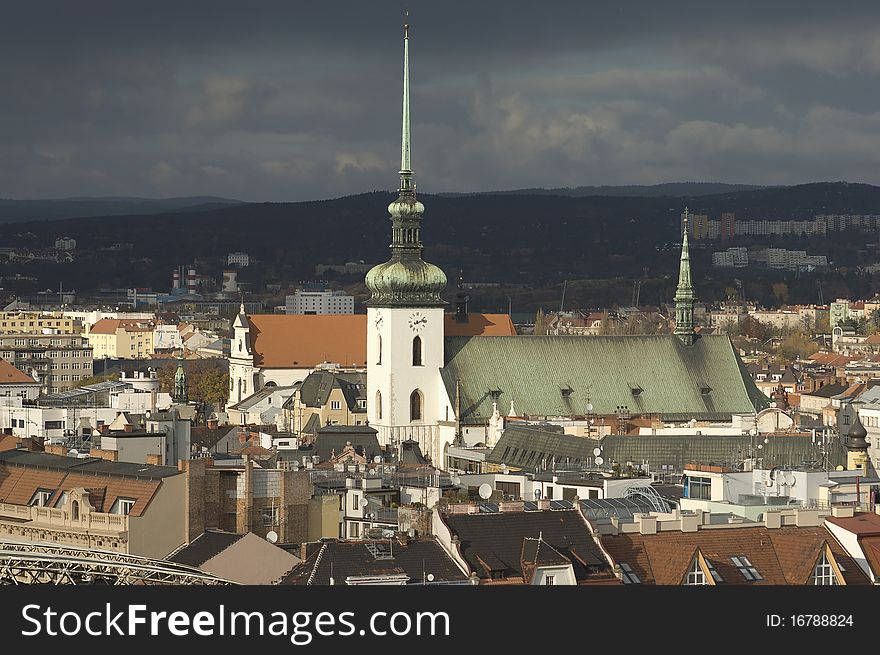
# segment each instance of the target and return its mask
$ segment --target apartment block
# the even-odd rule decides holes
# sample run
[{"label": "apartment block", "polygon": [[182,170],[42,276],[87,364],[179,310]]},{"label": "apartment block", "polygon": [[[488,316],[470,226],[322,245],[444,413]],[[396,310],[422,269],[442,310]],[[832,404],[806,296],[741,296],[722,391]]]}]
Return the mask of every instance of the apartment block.
[{"label": "apartment block", "polygon": [[82,380],[91,377],[93,373],[93,351],[87,338],[73,334],[18,333],[13,335],[0,335],[0,357],[12,364],[21,371],[35,378],[40,384],[41,394],[70,390]]}]

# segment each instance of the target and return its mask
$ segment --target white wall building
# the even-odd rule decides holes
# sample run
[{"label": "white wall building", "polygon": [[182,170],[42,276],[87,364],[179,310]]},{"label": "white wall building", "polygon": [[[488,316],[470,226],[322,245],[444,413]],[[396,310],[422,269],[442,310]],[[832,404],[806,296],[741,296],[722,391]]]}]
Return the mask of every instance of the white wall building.
[{"label": "white wall building", "polygon": [[247,267],[249,264],[249,257],[248,253],[244,252],[233,252],[228,254],[227,259],[227,265],[232,266]]}]

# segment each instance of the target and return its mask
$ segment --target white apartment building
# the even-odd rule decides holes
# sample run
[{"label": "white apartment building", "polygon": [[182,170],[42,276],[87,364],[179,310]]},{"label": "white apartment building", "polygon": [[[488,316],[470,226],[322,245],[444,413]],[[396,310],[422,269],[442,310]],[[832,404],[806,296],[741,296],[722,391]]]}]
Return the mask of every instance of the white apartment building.
[{"label": "white apartment building", "polygon": [[724,251],[716,252],[712,254],[712,266],[716,268],[723,267],[731,267],[740,268],[747,267],[749,263],[748,249],[744,247],[729,248]]},{"label": "white apartment building", "polygon": [[244,252],[233,252],[228,254],[227,259],[227,265],[234,266],[245,267],[249,265],[249,257],[248,253]]},{"label": "white apartment building", "polygon": [[293,295],[286,296],[285,309],[285,314],[354,314],[354,297],[342,291],[332,291],[328,289],[316,291],[309,291],[298,288]]}]

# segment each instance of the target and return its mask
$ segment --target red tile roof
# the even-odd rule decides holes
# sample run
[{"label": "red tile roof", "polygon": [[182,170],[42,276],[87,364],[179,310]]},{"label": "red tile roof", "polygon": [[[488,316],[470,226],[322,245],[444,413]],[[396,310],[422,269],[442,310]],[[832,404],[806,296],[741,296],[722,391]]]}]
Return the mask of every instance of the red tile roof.
[{"label": "red tile roof", "polygon": [[[367,330],[366,315],[291,315],[257,314],[248,316],[251,330],[251,339],[256,365],[266,368],[312,368],[324,362],[331,362],[346,366],[365,367],[367,358],[366,353]],[[468,322],[459,324],[451,313],[444,316],[444,330],[446,336],[511,336],[517,334],[508,314],[469,314]]]},{"label": "red tile roof", "polygon": [[129,332],[151,332],[154,328],[154,322],[147,320],[123,319],[106,319],[101,319],[92,326],[89,332],[91,334],[115,334],[119,328],[123,328]]},{"label": "red tile roof", "polygon": [[38,385],[39,383],[30,376],[20,370],[5,360],[0,359],[0,385],[8,384],[11,385],[18,385],[27,384]]},{"label": "red tile roof", "polygon": [[853,517],[827,517],[827,521],[843,528],[848,531],[858,535],[880,535],[880,515],[873,513],[866,512],[856,513]]},{"label": "red tile roof", "polygon": [[[688,569],[697,551],[712,563],[726,584],[808,584],[811,573],[827,542],[835,558],[845,569],[844,576],[847,584],[868,584],[868,580],[857,565],[824,527],[788,527],[769,529],[762,526],[750,526],[739,528],[701,529],[697,532],[687,533],[673,531],[647,535],[631,533],[602,536],[602,545],[611,556],[616,564],[627,563],[642,582],[647,584],[678,585],[683,583]],[[749,582],[733,563],[731,557],[745,555],[761,576],[762,580]]]}]

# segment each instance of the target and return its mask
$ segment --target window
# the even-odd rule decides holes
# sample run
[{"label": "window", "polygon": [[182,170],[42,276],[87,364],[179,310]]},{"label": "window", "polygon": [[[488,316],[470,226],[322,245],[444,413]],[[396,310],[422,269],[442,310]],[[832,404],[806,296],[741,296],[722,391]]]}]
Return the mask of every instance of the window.
[{"label": "window", "polygon": [[411,393],[410,400],[410,421],[418,421],[422,420],[422,396],[420,390],[415,390]]},{"label": "window", "polygon": [[708,559],[704,558],[704,563],[706,567],[709,571],[714,581],[717,583],[723,582],[723,579],[717,571],[712,562]]},{"label": "window", "polygon": [[692,564],[687,574],[685,585],[704,585],[708,584],[704,573],[699,564],[698,558],[694,557]]},{"label": "window", "polygon": [[72,504],[72,520],[79,520],[80,514],[79,501],[74,500]]},{"label": "window", "polygon": [[750,581],[761,580],[762,576],[757,571],[746,556],[741,555],[731,557],[731,560],[746,580]]},{"label": "window", "polygon": [[421,337],[417,336],[413,338],[412,349],[412,366],[422,366],[422,342]]},{"label": "window", "polygon": [[547,586],[555,586],[555,575],[549,574],[551,575],[546,575],[544,579],[544,585]]},{"label": "window", "polygon": [[359,409],[366,409],[366,400],[367,399],[363,398],[357,400],[357,404]]},{"label": "window", "polygon": [[261,510],[262,523],[263,527],[271,527],[280,525],[279,514],[279,507],[263,507]]},{"label": "window", "polygon": [[63,429],[63,423],[60,419],[55,421],[44,421],[44,429],[48,430],[53,429]]},{"label": "window", "polygon": [[337,400],[332,400],[331,403],[331,410],[337,410],[341,409],[341,401]]},{"label": "window", "polygon": [[128,515],[131,511],[136,501],[137,500],[119,497],[113,504],[111,508],[111,513],[123,515]]},{"label": "window", "polygon": [[624,562],[620,563],[620,567],[622,575],[622,580],[624,584],[640,584],[641,582],[637,575],[633,571],[628,563]]},{"label": "window", "polygon": [[377,338],[378,350],[378,354],[377,365],[381,365],[382,361],[382,340],[381,335],[378,335]]},{"label": "window", "polygon": [[691,476],[687,476],[687,481],[685,497],[690,498],[710,500],[711,496],[711,479]]},{"label": "window", "polygon": [[360,529],[360,525],[357,523],[350,523],[350,537],[357,538],[359,537]]},{"label": "window", "polygon": [[49,500],[53,494],[53,490],[42,489],[38,489],[33,495],[29,503],[30,506],[42,507],[47,506]]},{"label": "window", "polygon": [[837,577],[824,549],[822,555],[815,567],[812,578],[812,584],[817,585],[839,585]]},{"label": "window", "polygon": [[377,419],[382,419],[382,399],[381,392],[377,390],[376,395],[376,409]]}]

